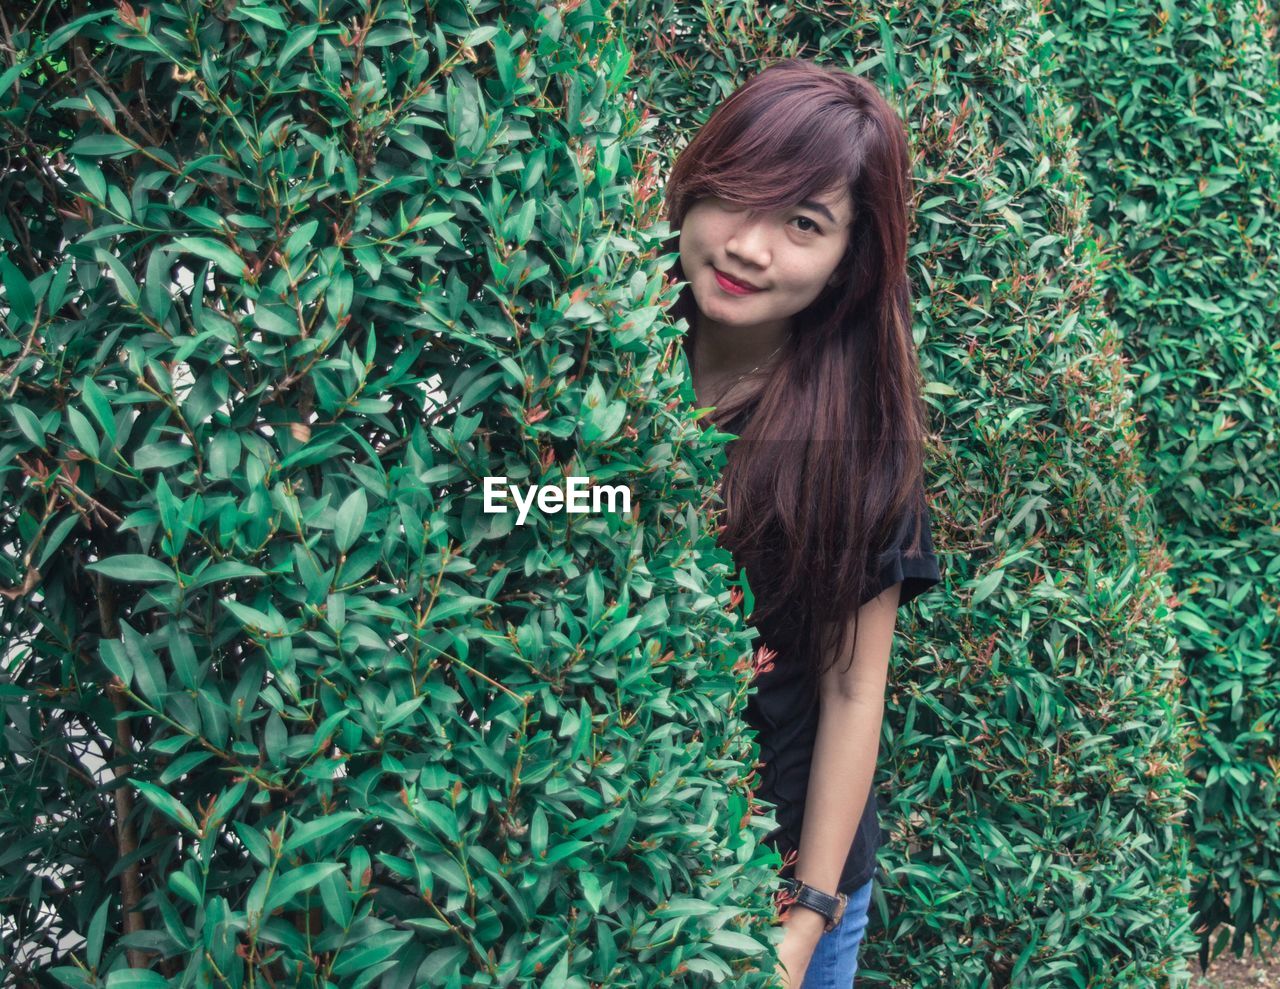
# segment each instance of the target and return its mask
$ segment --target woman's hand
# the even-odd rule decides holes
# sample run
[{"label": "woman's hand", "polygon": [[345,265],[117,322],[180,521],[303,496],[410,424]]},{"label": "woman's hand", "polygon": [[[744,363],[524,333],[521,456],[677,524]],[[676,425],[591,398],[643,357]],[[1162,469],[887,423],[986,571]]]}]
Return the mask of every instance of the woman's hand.
[{"label": "woman's hand", "polygon": [[806,908],[793,905],[787,912],[787,917],[783,920],[784,936],[778,947],[779,966],[776,973],[781,977],[784,989],[798,989],[804,980],[805,974],[826,922],[820,914]]}]

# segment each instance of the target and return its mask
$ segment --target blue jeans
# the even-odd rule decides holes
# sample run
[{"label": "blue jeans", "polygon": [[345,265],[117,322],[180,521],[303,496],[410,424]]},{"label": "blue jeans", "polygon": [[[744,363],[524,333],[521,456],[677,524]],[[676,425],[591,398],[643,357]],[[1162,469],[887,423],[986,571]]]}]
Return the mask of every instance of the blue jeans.
[{"label": "blue jeans", "polygon": [[822,934],[812,956],[800,989],[852,989],[857,968],[858,952],[867,924],[874,879],[870,879],[864,886],[850,893],[844,914],[839,925],[829,932]]}]

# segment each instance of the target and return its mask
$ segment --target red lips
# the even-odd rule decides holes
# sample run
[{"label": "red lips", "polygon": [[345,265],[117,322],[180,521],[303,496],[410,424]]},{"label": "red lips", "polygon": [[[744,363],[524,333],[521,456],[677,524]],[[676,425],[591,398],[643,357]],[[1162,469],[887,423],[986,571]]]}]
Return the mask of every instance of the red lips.
[{"label": "red lips", "polygon": [[751,292],[760,291],[759,287],[732,277],[712,266],[716,276],[717,282],[728,291],[738,294],[746,294]]}]

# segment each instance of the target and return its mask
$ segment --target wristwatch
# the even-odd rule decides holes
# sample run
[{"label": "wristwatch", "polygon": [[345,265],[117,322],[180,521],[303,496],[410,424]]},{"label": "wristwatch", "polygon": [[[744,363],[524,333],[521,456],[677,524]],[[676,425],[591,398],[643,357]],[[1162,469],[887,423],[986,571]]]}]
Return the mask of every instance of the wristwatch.
[{"label": "wristwatch", "polygon": [[847,903],[847,894],[839,892],[834,896],[824,893],[793,878],[782,880],[782,886],[792,894],[794,903],[817,912],[828,919],[823,932],[830,932],[840,923]]}]

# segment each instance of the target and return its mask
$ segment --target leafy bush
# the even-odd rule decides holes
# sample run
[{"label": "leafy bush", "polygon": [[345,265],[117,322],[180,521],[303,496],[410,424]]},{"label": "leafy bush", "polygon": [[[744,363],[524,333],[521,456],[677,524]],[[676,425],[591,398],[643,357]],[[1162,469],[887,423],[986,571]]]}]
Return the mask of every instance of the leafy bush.
[{"label": "leafy bush", "polygon": [[1280,593],[1280,491],[1275,433],[1280,426],[1280,356],[1273,343],[1280,320],[1274,273],[1280,246],[1280,213],[1275,181],[1280,165],[1280,83],[1260,10],[1253,5],[1214,2],[1155,10],[1117,9],[1094,3],[1055,7],[1050,21],[1061,58],[1053,79],[1075,105],[1081,167],[1090,191],[1090,212],[1104,249],[1115,259],[1098,279],[1123,334],[1125,355],[1137,376],[1138,409],[1143,421],[1141,452],[1178,591],[1178,643],[1188,677],[1184,700],[1197,719],[1188,769],[1199,793],[1187,823],[1194,837],[1192,903],[1202,937],[1201,962],[1222,948],[1233,925],[1232,949],[1240,955],[1246,936],[1280,922],[1280,753],[1274,728],[1280,712],[1280,674],[1275,663]]},{"label": "leafy bush", "polygon": [[[0,432],[4,527],[5,730],[0,750],[0,893],[11,978],[69,985],[253,984],[435,986],[766,984],[776,854],[759,843],[771,820],[752,813],[754,744],[737,717],[749,685],[748,636],[708,501],[727,437],[696,429],[660,257],[661,237],[633,158],[644,130],[628,88],[628,55],[604,6],[438,3],[420,12],[340,0],[331,4],[126,5],[72,19],[62,6],[18,37],[20,57],[0,86],[12,165],[2,176],[3,224],[5,417]],[[568,475],[631,485],[631,513],[485,515],[482,478],[558,485]]]}]

